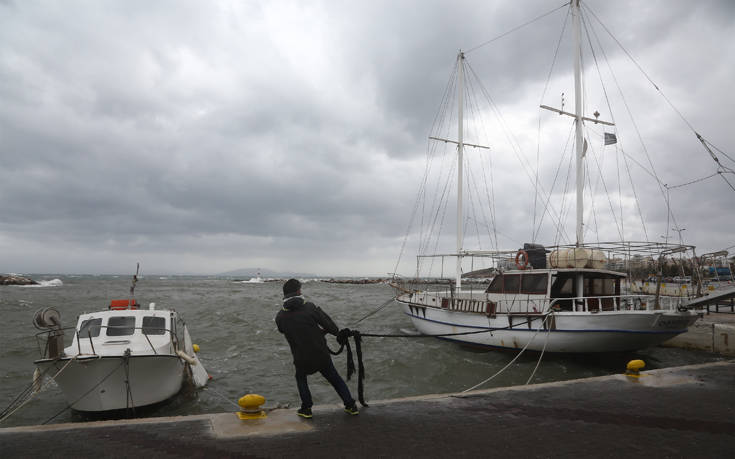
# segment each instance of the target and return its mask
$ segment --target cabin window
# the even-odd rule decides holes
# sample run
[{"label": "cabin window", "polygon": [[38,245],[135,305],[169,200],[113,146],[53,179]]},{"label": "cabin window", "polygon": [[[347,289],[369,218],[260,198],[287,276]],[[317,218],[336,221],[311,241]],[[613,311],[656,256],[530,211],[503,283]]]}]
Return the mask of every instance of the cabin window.
[{"label": "cabin window", "polygon": [[78,335],[80,338],[99,337],[102,319],[98,318],[99,319],[88,319],[83,321],[80,327]]},{"label": "cabin window", "polygon": [[143,334],[150,335],[162,335],[166,333],[165,326],[165,318],[159,317],[146,316],[143,317],[142,328]]},{"label": "cabin window", "polygon": [[521,282],[521,292],[527,294],[545,294],[547,289],[547,274],[523,274]]},{"label": "cabin window", "polygon": [[595,278],[591,279],[585,279],[585,296],[612,296],[616,294],[615,289],[615,279],[609,278]]},{"label": "cabin window", "polygon": [[520,275],[504,275],[504,293],[515,294],[519,293],[520,287]]},{"label": "cabin window", "polygon": [[495,276],[491,283],[486,290],[486,293],[502,293],[503,289],[503,279],[504,275],[500,274]]},{"label": "cabin window", "polygon": [[574,296],[573,287],[573,279],[570,277],[556,277],[552,285],[552,297],[563,297],[565,296],[570,297]]},{"label": "cabin window", "polygon": [[122,317],[110,317],[108,321],[107,328],[107,336],[126,336],[134,334],[135,326],[135,316],[124,316]]}]

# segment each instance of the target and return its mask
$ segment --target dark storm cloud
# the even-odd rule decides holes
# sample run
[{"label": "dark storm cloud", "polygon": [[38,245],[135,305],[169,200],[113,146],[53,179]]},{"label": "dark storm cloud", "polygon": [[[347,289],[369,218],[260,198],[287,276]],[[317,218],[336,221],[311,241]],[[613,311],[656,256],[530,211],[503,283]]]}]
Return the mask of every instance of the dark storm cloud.
[{"label": "dark storm cloud", "polygon": [[[459,49],[470,49],[563,3],[538,0],[519,5],[513,2],[265,2],[100,2],[96,3],[0,2],[0,157],[0,248],[4,252],[0,271],[125,271],[118,264],[143,258],[150,270],[173,272],[217,272],[252,265],[329,274],[381,274],[393,268],[421,175],[427,135]],[[732,79],[733,5],[729,2],[663,2],[631,3],[593,2],[591,8],[648,69],[667,94],[706,137],[727,150],[733,103],[727,91]],[[518,32],[467,54],[471,64],[509,118],[520,121],[516,134],[533,157],[536,125],[520,114],[538,103],[567,9],[562,9]],[[712,162],[668,108],[645,111],[650,100],[661,105],[660,97],[635,94],[631,103],[655,126],[646,135],[664,183],[675,184],[712,173]],[[718,215],[715,241],[722,245],[731,238],[722,228],[734,224],[722,209],[732,209],[732,194],[713,178],[691,193],[671,192],[685,212],[680,223],[694,236],[695,223],[711,212]],[[508,228],[527,226],[530,206],[525,192],[505,194],[497,212],[505,214]],[[562,48],[547,99],[556,102],[568,74],[569,44]],[[496,173],[497,192],[514,188],[519,178],[508,170]],[[666,226],[666,210],[658,204],[644,207],[657,229]],[[642,201],[659,194],[658,186],[640,170]],[[621,62],[625,55],[613,46],[607,59]],[[503,150],[497,165],[517,168]],[[549,162],[541,172],[549,176],[557,165]]]}]

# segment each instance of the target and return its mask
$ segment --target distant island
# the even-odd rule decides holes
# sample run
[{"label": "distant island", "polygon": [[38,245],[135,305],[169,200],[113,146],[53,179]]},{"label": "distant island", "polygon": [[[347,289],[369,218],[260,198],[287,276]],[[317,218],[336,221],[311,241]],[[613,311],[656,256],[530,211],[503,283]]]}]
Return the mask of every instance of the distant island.
[{"label": "distant island", "polygon": [[267,278],[285,279],[292,278],[315,278],[320,277],[313,274],[293,272],[278,272],[273,270],[262,268],[243,268],[235,270],[229,271],[217,274],[217,276],[224,277],[233,277],[252,278],[256,277]]},{"label": "distant island", "polygon": [[0,285],[38,285],[38,282],[26,277],[18,275],[12,274],[7,275],[0,275]]}]

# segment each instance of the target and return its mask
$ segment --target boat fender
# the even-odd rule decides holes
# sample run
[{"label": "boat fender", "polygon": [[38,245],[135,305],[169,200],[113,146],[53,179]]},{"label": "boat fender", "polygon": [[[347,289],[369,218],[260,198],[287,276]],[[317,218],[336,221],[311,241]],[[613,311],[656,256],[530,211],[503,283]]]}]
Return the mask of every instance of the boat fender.
[{"label": "boat fender", "polygon": [[177,355],[191,365],[196,365],[197,361],[192,357],[187,354],[183,351],[178,349],[177,354]]},{"label": "boat fender", "polygon": [[529,263],[529,258],[528,254],[525,250],[521,249],[517,252],[515,259],[515,263],[519,270],[525,270],[527,267]]},{"label": "boat fender", "polygon": [[198,344],[193,344],[193,346],[192,347],[194,352],[197,353],[200,351],[200,348]]}]

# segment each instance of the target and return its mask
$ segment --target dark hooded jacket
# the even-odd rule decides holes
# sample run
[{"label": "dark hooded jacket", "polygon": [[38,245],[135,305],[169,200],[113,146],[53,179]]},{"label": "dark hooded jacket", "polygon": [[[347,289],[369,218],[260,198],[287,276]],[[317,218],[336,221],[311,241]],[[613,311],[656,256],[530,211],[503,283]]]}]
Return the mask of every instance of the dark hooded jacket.
[{"label": "dark hooded jacket", "polygon": [[325,338],[326,332],[336,336],[339,328],[328,315],[317,306],[310,302],[305,302],[303,296],[292,296],[284,298],[282,310],[278,312],[275,319],[278,330],[285,335],[290,347],[297,372],[311,374],[327,367],[331,359]]}]

